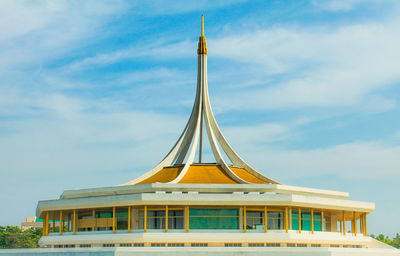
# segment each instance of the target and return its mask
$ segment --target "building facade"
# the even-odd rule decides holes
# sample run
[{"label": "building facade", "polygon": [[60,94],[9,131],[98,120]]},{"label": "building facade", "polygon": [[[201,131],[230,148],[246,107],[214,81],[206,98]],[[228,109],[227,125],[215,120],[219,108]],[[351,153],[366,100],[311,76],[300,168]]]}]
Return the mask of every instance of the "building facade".
[{"label": "building facade", "polygon": [[[44,220],[43,236],[39,242],[42,247],[204,247],[325,247],[378,248],[386,246],[367,235],[367,217],[374,209],[374,203],[348,200],[349,193],[284,185],[263,175],[252,168],[233,150],[220,130],[214,117],[208,95],[207,72],[207,48],[203,22],[198,48],[198,74],[196,96],[191,116],[184,130],[175,145],[158,165],[142,176],[123,185],[108,187],[65,191],[59,199],[38,202],[37,217]],[[203,134],[207,136],[215,160],[214,164],[202,162]],[[56,230],[50,225],[56,222],[62,223],[63,227]]]}]

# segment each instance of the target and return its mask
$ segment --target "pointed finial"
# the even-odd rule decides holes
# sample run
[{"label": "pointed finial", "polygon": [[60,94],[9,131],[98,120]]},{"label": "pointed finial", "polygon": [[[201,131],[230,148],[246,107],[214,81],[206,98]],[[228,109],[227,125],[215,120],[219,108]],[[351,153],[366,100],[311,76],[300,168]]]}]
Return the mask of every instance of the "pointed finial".
[{"label": "pointed finial", "polygon": [[198,54],[205,54],[206,56],[207,52],[206,41],[206,37],[204,35],[204,15],[202,15],[201,30],[201,36],[199,37]]}]

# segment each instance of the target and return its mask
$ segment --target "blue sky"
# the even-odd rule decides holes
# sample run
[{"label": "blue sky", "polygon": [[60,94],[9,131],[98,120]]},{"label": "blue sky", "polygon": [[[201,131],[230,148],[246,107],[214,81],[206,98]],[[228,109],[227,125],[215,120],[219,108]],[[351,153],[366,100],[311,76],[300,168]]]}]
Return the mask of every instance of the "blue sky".
[{"label": "blue sky", "polygon": [[66,189],[117,185],[128,181],[151,169],[168,151],[180,134],[190,113],[194,98],[197,67],[197,42],[200,31],[200,16],[204,12],[208,51],[208,67],[210,96],[217,120],[227,138],[244,159],[265,175],[285,184],[351,192],[350,199],[376,202],[376,211],[369,216],[369,232],[393,235],[400,230],[400,206],[398,196],[400,192],[400,71],[400,5],[399,1],[357,0],[317,1],[36,1],[10,1],[0,1],[0,150],[1,200],[0,225],[19,224],[25,217],[34,215],[37,200],[57,198]]}]

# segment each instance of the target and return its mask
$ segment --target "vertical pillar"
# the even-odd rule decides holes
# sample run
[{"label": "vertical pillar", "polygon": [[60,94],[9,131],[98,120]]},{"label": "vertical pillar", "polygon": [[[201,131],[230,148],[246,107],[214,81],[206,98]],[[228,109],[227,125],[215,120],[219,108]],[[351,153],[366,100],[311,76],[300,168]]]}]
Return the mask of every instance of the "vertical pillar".
[{"label": "vertical pillar", "polygon": [[166,205],[165,208],[165,232],[168,232],[168,205]]},{"label": "vertical pillar", "polygon": [[49,213],[47,210],[46,215],[46,236],[49,235]]},{"label": "vertical pillar", "polygon": [[364,216],[364,236],[367,236],[367,213],[365,213]]},{"label": "vertical pillar", "polygon": [[95,215],[95,211],[93,208],[92,213],[92,217],[94,221],[93,222],[92,230],[95,231],[96,231],[97,225],[97,220]]},{"label": "vertical pillar", "polygon": [[76,233],[76,211],[74,208],[73,213],[73,225],[72,223],[73,227],[72,226],[73,229],[73,235],[77,234]]},{"label": "vertical pillar", "polygon": [[343,227],[343,235],[346,235],[346,228],[345,217],[345,213],[346,212],[342,211],[342,215]]},{"label": "vertical pillar", "polygon": [[[54,232],[55,233],[56,232],[56,229],[55,229],[55,216],[53,217],[53,227],[52,227],[52,232]],[[55,214],[54,214],[55,215]]]},{"label": "vertical pillar", "polygon": [[115,222],[116,218],[116,210],[114,206],[113,208],[112,223],[112,230],[114,234],[115,232],[115,224],[116,220]]},{"label": "vertical pillar", "polygon": [[70,213],[68,213],[68,221],[67,219],[68,223],[68,232],[70,232],[71,231],[70,226]]},{"label": "vertical pillar", "polygon": [[185,220],[186,218],[186,232],[189,232],[189,206],[186,206],[186,211],[185,209],[186,216]]},{"label": "vertical pillar", "polygon": [[247,217],[246,210],[247,212],[246,207],[245,205],[243,208],[243,218],[244,228],[244,232],[247,232]]},{"label": "vertical pillar", "polygon": [[340,233],[344,232],[342,230],[343,225],[342,224],[342,220],[339,221],[340,227]]},{"label": "vertical pillar", "polygon": [[60,217],[59,230],[60,236],[62,235],[63,231],[64,222],[63,221],[63,213],[61,209],[59,213]]},{"label": "vertical pillar", "polygon": [[301,221],[302,223],[301,212],[301,208],[298,209],[298,214],[299,228],[299,233],[301,233],[302,228],[302,224]]},{"label": "vertical pillar", "polygon": [[265,206],[264,209],[264,231],[267,232],[268,228],[268,213],[267,206]]},{"label": "vertical pillar", "polygon": [[131,206],[129,206],[128,209],[128,233],[132,232],[131,231],[131,209],[132,211]]},{"label": "vertical pillar", "polygon": [[311,229],[313,235],[314,233],[314,212],[312,208],[311,210]]},{"label": "vertical pillar", "polygon": [[46,236],[46,221],[44,216],[43,221],[42,236]]},{"label": "vertical pillar", "polygon": [[147,232],[147,205],[145,205],[144,208],[144,232]]},{"label": "vertical pillar", "polygon": [[288,212],[288,207],[286,207],[285,210],[285,229],[287,234],[288,232],[288,223],[289,225],[288,221],[289,223]]},{"label": "vertical pillar", "polygon": [[353,211],[353,232],[355,237],[357,234],[357,222],[356,218],[355,211]]},{"label": "vertical pillar", "polygon": [[325,222],[324,217],[324,213],[321,209],[321,231],[325,231]]}]

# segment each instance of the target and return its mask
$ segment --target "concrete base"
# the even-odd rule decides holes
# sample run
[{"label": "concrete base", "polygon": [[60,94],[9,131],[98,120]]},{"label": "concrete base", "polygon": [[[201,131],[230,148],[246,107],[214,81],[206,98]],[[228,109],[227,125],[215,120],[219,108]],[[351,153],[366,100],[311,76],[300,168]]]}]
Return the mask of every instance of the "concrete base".
[{"label": "concrete base", "polygon": [[172,256],[179,255],[202,256],[208,256],[212,255],[219,256],[275,256],[400,256],[400,250],[394,249],[356,248],[290,248],[286,247],[274,248],[227,248],[223,247],[193,248],[170,248],[172,247],[158,248],[153,247],[151,248],[66,248],[18,249],[0,249],[0,255],[23,256],[73,256],[128,256],[132,255],[149,256]]}]

